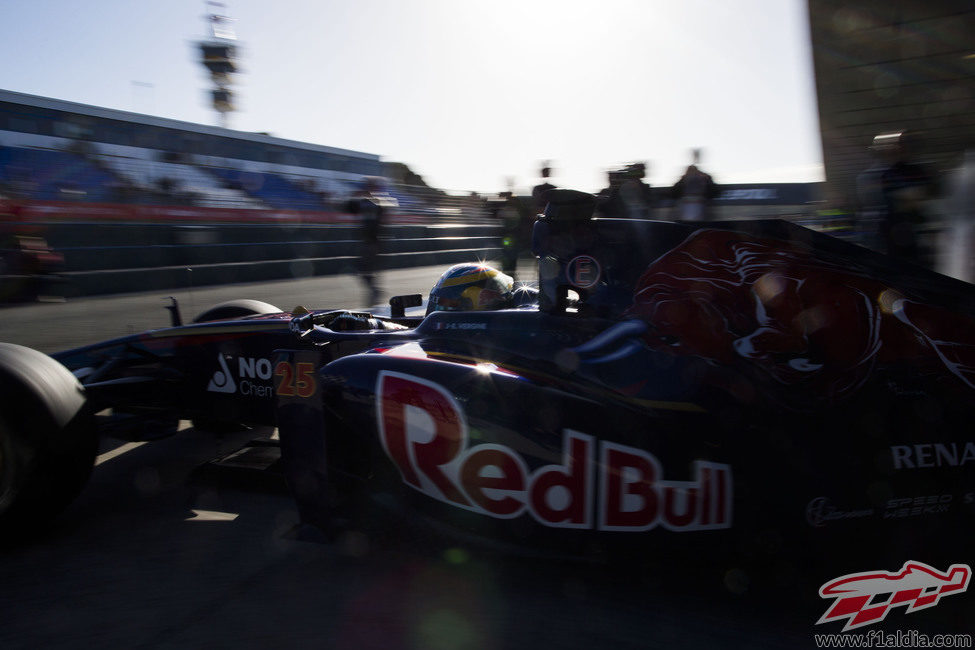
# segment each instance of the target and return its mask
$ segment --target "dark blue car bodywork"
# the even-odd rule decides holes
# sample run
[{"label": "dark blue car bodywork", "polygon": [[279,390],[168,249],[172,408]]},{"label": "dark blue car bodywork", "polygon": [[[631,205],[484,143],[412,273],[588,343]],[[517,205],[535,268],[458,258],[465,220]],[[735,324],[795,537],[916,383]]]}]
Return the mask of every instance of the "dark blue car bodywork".
[{"label": "dark blue car bodywork", "polygon": [[539,306],[492,312],[436,312],[426,317],[383,319],[407,328],[340,331],[330,328],[335,312],[285,312],[163,329],[54,355],[83,382],[91,403],[123,415],[121,429],[138,436],[131,422],[177,417],[211,421],[276,424],[280,430],[283,465],[303,519],[326,527],[338,504],[333,493],[384,494],[414,514],[484,537],[556,553],[621,548],[649,557],[681,552],[698,558],[817,557],[822,549],[846,549],[830,556],[834,573],[859,569],[866,555],[878,566],[899,566],[909,558],[939,565],[971,561],[970,536],[975,528],[975,436],[972,432],[975,354],[975,292],[970,286],[781,221],[693,224],[591,218],[552,205],[536,226],[534,249],[539,259]]}]

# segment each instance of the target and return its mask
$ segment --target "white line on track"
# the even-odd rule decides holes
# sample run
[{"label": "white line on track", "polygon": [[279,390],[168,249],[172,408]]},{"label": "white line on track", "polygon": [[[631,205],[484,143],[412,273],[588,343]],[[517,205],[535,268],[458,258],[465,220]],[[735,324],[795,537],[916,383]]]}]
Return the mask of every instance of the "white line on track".
[{"label": "white line on track", "polygon": [[97,456],[95,463],[95,467],[99,465],[147,443],[144,441],[142,442],[128,442],[112,450],[103,453]]},{"label": "white line on track", "polygon": [[239,513],[232,513],[194,509],[192,511],[192,516],[186,518],[185,521],[233,521],[239,517]]},{"label": "white line on track", "polygon": [[[105,452],[97,456],[95,462],[95,466],[97,466],[145,444],[150,441],[140,441],[136,442],[127,442],[116,448]],[[191,422],[186,420],[180,420],[178,424],[177,431],[182,431],[192,426]]]}]

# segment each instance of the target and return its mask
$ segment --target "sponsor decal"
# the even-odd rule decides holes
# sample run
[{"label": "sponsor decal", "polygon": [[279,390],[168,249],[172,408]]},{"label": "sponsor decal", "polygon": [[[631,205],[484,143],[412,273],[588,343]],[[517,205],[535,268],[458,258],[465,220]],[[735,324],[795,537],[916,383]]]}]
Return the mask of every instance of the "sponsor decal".
[{"label": "sponsor decal", "polygon": [[232,393],[236,392],[236,384],[230,373],[225,359],[222,354],[218,354],[217,358],[219,369],[215,372],[206,389],[211,392],[226,393]]},{"label": "sponsor decal", "polygon": [[640,532],[659,527],[678,532],[730,528],[732,520],[732,474],[730,465],[695,460],[690,481],[663,480],[663,467],[655,457],[644,450],[598,440],[592,436],[566,428],[563,432],[561,461],[532,470],[518,452],[503,445],[487,443],[470,446],[466,418],[452,394],[436,383],[401,373],[381,371],[376,386],[378,428],[383,449],[398,470],[404,483],[426,495],[459,508],[502,519],[527,515],[548,527]]},{"label": "sponsor decal", "polygon": [[271,361],[265,358],[237,357],[237,374],[235,378],[228,365],[228,361],[233,361],[235,357],[218,353],[217,358],[219,368],[214,373],[207,387],[207,391],[226,394],[238,394],[249,397],[272,398],[274,394],[273,388],[270,383],[272,375]]},{"label": "sponsor decal", "polygon": [[864,518],[873,516],[876,512],[871,508],[856,510],[841,510],[835,507],[828,497],[817,497],[808,503],[806,509],[806,519],[810,526],[817,527],[824,527],[828,522]]},{"label": "sponsor decal", "polygon": [[[809,525],[815,527],[824,527],[827,523],[847,520],[867,518],[877,515],[886,520],[911,518],[920,516],[946,514],[950,511],[955,498],[953,494],[938,494],[933,495],[910,497],[889,498],[880,509],[868,508],[849,510],[842,510],[834,506],[829,497],[817,497],[808,503],[806,509],[806,518]],[[968,493],[962,497],[963,502],[970,503],[973,495]]]},{"label": "sponsor decal", "polygon": [[890,499],[886,503],[883,515],[883,519],[900,519],[926,515],[943,514],[949,511],[954,498],[952,494],[942,494],[936,495],[898,498]]},{"label": "sponsor decal", "polygon": [[930,443],[911,445],[895,445],[890,448],[895,469],[907,469],[930,468],[950,466],[952,467],[963,466],[969,463],[975,464],[975,442],[952,442],[948,443]]},{"label": "sponsor decal", "polygon": [[573,286],[583,289],[591,288],[597,284],[601,275],[601,269],[597,260],[589,255],[579,255],[571,260],[566,267],[566,274],[568,282]]},{"label": "sponsor decal", "polygon": [[932,567],[917,561],[909,561],[897,572],[876,571],[848,574],[832,580],[822,585],[818,593],[822,599],[836,599],[816,624],[846,620],[842,632],[883,621],[892,608],[905,606],[907,614],[939,605],[941,597],[960,594],[967,590],[971,575],[970,566],[963,564],[953,564],[943,573]]}]

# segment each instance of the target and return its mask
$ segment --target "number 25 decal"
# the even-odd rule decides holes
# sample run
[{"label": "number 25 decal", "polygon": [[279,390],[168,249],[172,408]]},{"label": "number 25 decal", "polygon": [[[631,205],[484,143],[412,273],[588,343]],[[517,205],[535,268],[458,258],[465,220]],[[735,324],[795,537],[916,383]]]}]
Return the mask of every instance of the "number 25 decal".
[{"label": "number 25 decal", "polygon": [[296,396],[302,398],[309,398],[315,393],[316,387],[314,372],[314,364],[302,362],[293,365],[285,360],[277,364],[274,374],[282,378],[277,387],[277,395],[282,396]]}]

